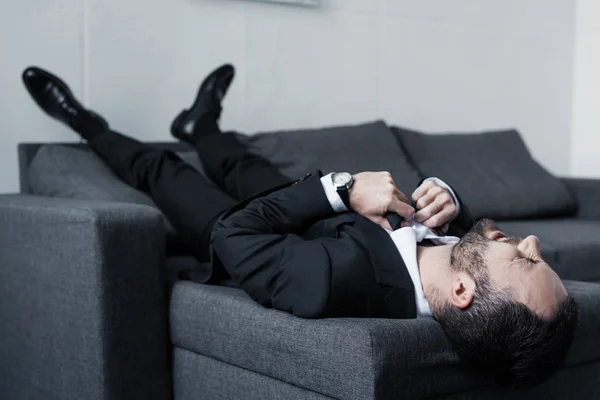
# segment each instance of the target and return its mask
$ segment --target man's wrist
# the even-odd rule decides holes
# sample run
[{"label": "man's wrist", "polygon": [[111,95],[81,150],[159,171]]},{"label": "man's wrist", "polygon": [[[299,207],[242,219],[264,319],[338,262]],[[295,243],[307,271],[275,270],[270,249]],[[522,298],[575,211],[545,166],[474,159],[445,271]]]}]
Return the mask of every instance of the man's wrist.
[{"label": "man's wrist", "polygon": [[[327,198],[332,208],[336,212],[345,212],[349,211],[348,209],[337,192],[332,180],[332,172],[320,178],[324,190]],[[350,197],[351,187],[348,193]]]},{"label": "man's wrist", "polygon": [[332,182],[335,189],[337,193],[347,209],[351,208],[350,207],[350,202],[349,191],[352,186],[354,181],[354,177],[350,173],[346,172],[334,172],[331,176]]}]

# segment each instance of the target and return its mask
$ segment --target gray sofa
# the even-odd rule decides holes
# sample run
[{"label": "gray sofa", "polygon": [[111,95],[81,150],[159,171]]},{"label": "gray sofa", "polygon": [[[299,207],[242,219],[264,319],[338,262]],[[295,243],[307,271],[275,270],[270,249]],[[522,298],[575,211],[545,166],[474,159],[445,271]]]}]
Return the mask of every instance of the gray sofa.
[{"label": "gray sofa", "polygon": [[[600,244],[600,180],[560,179],[559,190],[542,194],[538,204],[544,215],[535,217],[536,207],[506,207],[506,198],[493,210],[494,195],[483,186],[487,200],[478,205],[477,193],[458,190],[463,200],[472,198],[474,215],[483,212],[501,215],[500,226],[512,235],[538,234],[544,254],[581,306],[581,323],[566,365],[548,382],[528,391],[513,391],[500,388],[463,368],[438,324],[431,320],[341,319],[303,320],[256,304],[231,284],[205,285],[177,278],[178,271],[202,267],[182,251],[169,246],[170,227],[149,199],[123,188],[82,144],[23,144],[19,146],[21,193],[0,195],[0,391],[3,399],[141,399],[403,399],[424,398],[447,399],[527,399],[600,398],[600,284]],[[290,177],[317,166],[324,171],[390,169],[402,191],[410,191],[433,165],[411,149],[427,147],[434,154],[438,145],[447,150],[446,136],[432,137],[433,143],[418,143],[421,138],[378,122],[358,126],[241,136],[254,151],[268,158]],[[200,169],[198,162],[185,146],[172,143],[154,143],[179,154]],[[452,169],[466,175],[465,166],[445,160],[440,176],[449,182]],[[476,143],[479,139],[465,135],[453,139]],[[499,157],[517,158],[511,149],[510,156],[499,151]],[[498,143],[491,143],[494,150],[503,149]],[[510,220],[511,212],[521,218]]]}]

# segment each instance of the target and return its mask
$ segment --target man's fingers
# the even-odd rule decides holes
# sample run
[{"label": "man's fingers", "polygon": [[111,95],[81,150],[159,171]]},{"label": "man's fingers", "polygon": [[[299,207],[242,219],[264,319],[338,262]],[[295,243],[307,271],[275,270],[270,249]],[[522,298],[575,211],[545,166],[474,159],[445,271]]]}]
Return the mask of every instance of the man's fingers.
[{"label": "man's fingers", "polygon": [[436,200],[436,194],[431,191],[430,191],[424,195],[417,200],[415,204],[417,210],[419,210],[423,209],[428,206]]},{"label": "man's fingers", "polygon": [[[440,227],[446,223],[451,219],[453,214],[451,208],[445,208],[441,211],[430,218],[422,222],[422,224],[431,229]],[[446,230],[447,232],[447,227]]]},{"label": "man's fingers", "polygon": [[415,209],[408,204],[395,197],[394,197],[390,203],[387,211],[395,212],[406,220],[410,220],[414,217],[415,213]]},{"label": "man's fingers", "polygon": [[427,181],[423,183],[413,192],[412,197],[413,201],[417,201],[419,199],[428,192],[428,190],[435,186],[435,184],[431,181]]},{"label": "man's fingers", "polygon": [[425,207],[420,209],[415,215],[415,221],[421,223],[428,220],[440,212],[444,207],[443,203],[438,201],[434,201]]},{"label": "man's fingers", "polygon": [[407,196],[395,187],[394,188],[394,192],[396,197],[401,201],[405,203],[409,204],[410,202]]}]

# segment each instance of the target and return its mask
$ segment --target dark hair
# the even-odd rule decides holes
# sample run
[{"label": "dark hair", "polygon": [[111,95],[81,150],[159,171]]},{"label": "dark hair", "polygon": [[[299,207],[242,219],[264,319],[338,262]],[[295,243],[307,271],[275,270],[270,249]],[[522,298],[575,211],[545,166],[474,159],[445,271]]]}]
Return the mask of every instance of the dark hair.
[{"label": "dark hair", "polygon": [[508,293],[493,289],[488,280],[483,277],[478,282],[472,304],[467,309],[461,309],[448,304],[442,306],[436,316],[455,348],[460,358],[470,366],[490,377],[503,386],[524,388],[533,386],[546,380],[563,365],[574,336],[579,314],[578,307],[572,296],[568,296],[562,303],[556,313],[549,319],[541,319],[525,305],[514,301]]}]

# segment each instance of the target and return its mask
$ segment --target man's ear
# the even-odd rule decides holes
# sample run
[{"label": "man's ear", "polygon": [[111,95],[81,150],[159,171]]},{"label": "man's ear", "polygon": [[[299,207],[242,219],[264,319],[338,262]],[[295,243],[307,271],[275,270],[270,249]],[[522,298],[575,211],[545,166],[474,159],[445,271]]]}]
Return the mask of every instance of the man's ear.
[{"label": "man's ear", "polygon": [[471,305],[473,298],[475,290],[475,282],[468,274],[461,272],[455,278],[452,284],[451,293],[451,301],[453,305],[459,308],[464,309]]}]

